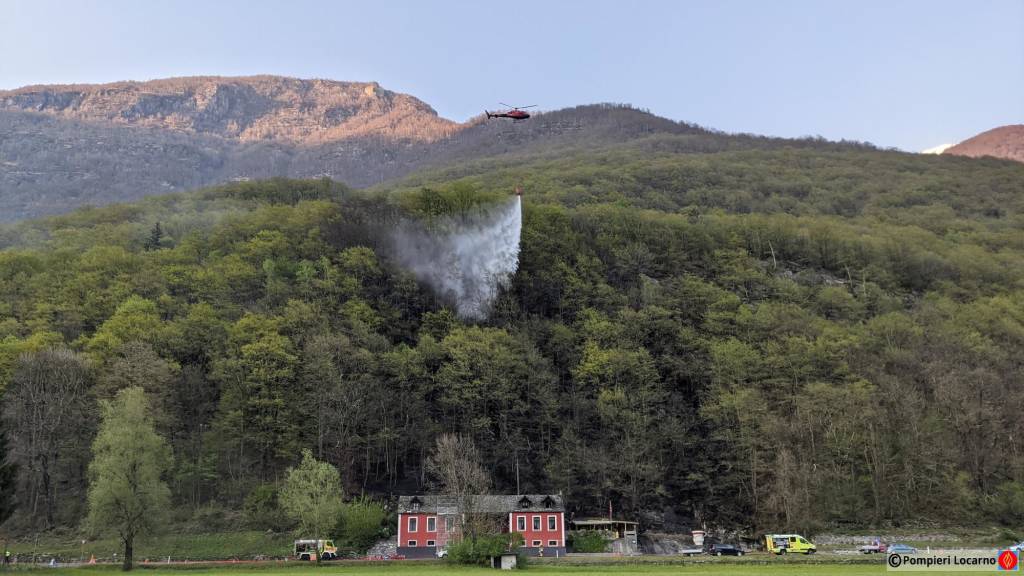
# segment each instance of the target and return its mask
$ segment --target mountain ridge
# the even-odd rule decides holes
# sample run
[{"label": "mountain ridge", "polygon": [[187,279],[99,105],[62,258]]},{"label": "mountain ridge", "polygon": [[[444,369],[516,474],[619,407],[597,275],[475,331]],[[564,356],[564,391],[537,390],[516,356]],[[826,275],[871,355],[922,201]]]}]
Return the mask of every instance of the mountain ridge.
[{"label": "mountain ridge", "polygon": [[376,82],[354,82],[260,75],[236,77],[202,76],[168,78],[145,81],[125,81],[101,84],[35,85],[0,92],[0,108],[9,111],[35,111],[67,119],[159,128],[214,135],[243,142],[271,140],[302,144],[317,144],[384,132],[394,138],[428,142],[443,138],[459,128],[458,123],[440,117],[433,108],[413,96],[384,89]]},{"label": "mountain ridge", "polygon": [[[376,84],[256,76],[248,77],[195,77],[90,85],[31,86],[0,92],[0,222],[68,212],[75,207],[133,201],[149,195],[182,191],[231,181],[275,177],[329,177],[360,188],[405,176],[415,170],[548,146],[576,147],[620,142],[652,134],[705,134],[709,131],[622,105],[588,105],[535,115],[529,122],[485,121],[478,117],[461,124],[439,117],[432,107],[413,97],[387,90]],[[330,120],[330,109],[348,114]]]},{"label": "mountain ridge", "polygon": [[945,154],[978,158],[986,156],[1024,162],[1024,124],[1000,126],[980,133],[970,138],[948,148],[941,153]]},{"label": "mountain ridge", "polygon": [[0,92],[0,222],[64,213],[79,206],[131,202],[150,195],[182,191],[233,181],[276,177],[333,179],[360,188],[397,180],[424,169],[464,170],[468,162],[543,154],[564,154],[651,138],[651,147],[699,154],[750,148],[805,147],[836,149],[866,146],[856,142],[831,142],[821,139],[785,139],[743,134],[728,134],[665,118],[625,104],[592,104],[537,113],[526,123],[472,118],[460,124],[440,117],[429,105],[411,96],[387,90],[376,83],[292,78],[264,75],[240,77],[202,76],[83,85],[31,86]]}]

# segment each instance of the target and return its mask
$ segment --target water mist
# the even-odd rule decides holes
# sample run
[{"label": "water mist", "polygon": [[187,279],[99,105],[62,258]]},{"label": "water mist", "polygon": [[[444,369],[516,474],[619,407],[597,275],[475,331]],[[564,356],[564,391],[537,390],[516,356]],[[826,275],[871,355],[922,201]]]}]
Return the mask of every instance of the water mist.
[{"label": "water mist", "polygon": [[418,221],[402,221],[393,234],[394,252],[399,263],[413,272],[418,279],[432,287],[434,291],[454,304],[457,314],[464,319],[481,320],[487,316],[500,288],[507,287],[518,266],[522,220],[521,196],[509,202],[476,209],[469,213],[436,221],[428,228]]}]

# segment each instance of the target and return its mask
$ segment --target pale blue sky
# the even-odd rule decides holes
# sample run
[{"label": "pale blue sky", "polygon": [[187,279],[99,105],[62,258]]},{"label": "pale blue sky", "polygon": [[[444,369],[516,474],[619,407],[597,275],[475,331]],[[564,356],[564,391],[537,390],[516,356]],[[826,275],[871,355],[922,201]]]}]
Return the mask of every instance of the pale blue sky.
[{"label": "pale blue sky", "polygon": [[501,101],[550,109],[591,102],[627,102],[664,116],[723,130],[786,136],[816,135],[859,140],[911,150],[957,141],[998,125],[1024,122],[1024,0],[930,1],[754,1],[564,1],[482,2],[328,1],[0,0],[0,89],[38,83],[99,82],[187,75],[242,75],[262,73],[379,82],[386,88],[413,94],[429,103],[443,116],[462,121]]}]

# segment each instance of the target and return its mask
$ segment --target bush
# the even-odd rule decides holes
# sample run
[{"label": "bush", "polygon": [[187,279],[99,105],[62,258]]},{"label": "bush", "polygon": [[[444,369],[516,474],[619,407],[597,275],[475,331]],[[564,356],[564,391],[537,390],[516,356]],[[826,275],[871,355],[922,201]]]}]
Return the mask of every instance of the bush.
[{"label": "bush", "polygon": [[339,546],[364,551],[370,548],[379,539],[385,536],[385,522],[387,515],[383,507],[380,503],[365,497],[360,497],[344,504],[335,529],[336,542]]},{"label": "bush", "polygon": [[[489,566],[490,558],[512,550],[516,550],[523,544],[522,535],[517,533],[479,535],[475,540],[467,538],[449,545],[447,549],[448,553],[447,559],[452,563]],[[520,555],[519,562],[525,566],[525,558]]]},{"label": "bush", "polygon": [[591,553],[595,553],[606,552],[609,539],[610,539],[607,533],[603,531],[591,530],[570,531],[568,538],[568,545],[574,552]]},{"label": "bush", "polygon": [[283,527],[282,520],[283,516],[278,505],[278,486],[271,484],[261,484],[254,488],[246,497],[243,504],[243,508],[247,524],[254,529],[280,531]]},{"label": "bush", "polygon": [[993,495],[986,499],[985,507],[990,516],[1004,526],[1017,526],[1024,523],[1024,484],[1008,481],[999,485]]}]

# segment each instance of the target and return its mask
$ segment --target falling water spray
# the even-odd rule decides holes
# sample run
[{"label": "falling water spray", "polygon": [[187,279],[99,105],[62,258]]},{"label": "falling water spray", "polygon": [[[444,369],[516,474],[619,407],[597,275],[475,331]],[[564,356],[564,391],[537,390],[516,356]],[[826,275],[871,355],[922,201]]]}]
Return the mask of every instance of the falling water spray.
[{"label": "falling water spray", "polygon": [[436,293],[453,303],[459,316],[466,319],[479,320],[486,318],[500,289],[507,287],[518,267],[522,218],[521,197],[516,196],[512,201],[475,209],[468,213],[436,221],[428,228],[418,221],[404,220],[393,233],[394,252],[399,263],[413,272],[418,279],[431,286]]}]

